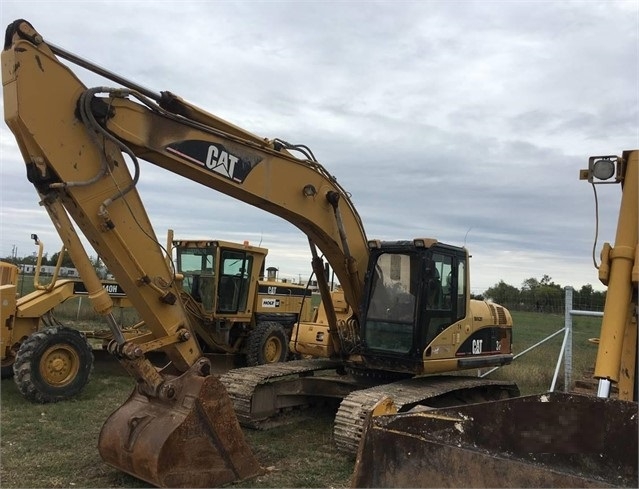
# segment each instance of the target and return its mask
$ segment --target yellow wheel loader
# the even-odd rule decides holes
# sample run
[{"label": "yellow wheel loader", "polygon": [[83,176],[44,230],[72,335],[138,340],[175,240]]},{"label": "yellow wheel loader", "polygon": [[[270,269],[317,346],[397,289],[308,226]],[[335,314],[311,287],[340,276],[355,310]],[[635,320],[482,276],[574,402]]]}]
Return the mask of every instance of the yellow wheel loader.
[{"label": "yellow wheel loader", "polygon": [[[334,428],[337,445],[350,452],[357,446],[369,412],[390,392],[398,409],[429,408],[517,396],[519,390],[513,383],[460,375],[460,371],[507,364],[512,360],[512,317],[499,305],[471,299],[468,250],[429,238],[389,241],[369,239],[349,195],[305,145],[256,136],[189,103],[174,94],[147,89],[48,42],[25,20],[16,20],[7,29],[2,68],[5,120],[14,134],[26,165],[26,172],[81,275],[96,310],[105,317],[113,336],[109,350],[137,382],[129,399],[109,417],[101,431],[98,448],[105,462],[157,486],[212,487],[255,476],[263,471],[244,439],[239,423],[257,426],[280,413],[329,398],[340,404]],[[165,248],[159,244],[136,187],[143,169],[141,159],[289,221],[307,236],[322,302],[316,321],[296,323],[289,346],[304,360],[234,369],[220,377],[213,374],[197,340],[197,323],[182,290],[186,279],[172,267]],[[124,290],[150,332],[144,341],[127,341],[113,317],[112,302],[100,285],[76,231],[76,225],[92,245]],[[87,88],[61,58],[107,78],[119,86]],[[148,359],[149,352],[164,351],[171,363],[159,371]],[[328,261],[342,289],[332,294],[323,270]]]}]

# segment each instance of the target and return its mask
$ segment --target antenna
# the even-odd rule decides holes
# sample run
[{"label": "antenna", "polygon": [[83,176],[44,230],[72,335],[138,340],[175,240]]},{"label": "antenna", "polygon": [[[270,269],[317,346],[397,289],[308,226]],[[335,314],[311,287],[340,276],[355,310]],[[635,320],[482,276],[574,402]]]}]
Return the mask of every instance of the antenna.
[{"label": "antenna", "polygon": [[466,246],[466,242],[468,234],[469,234],[472,229],[472,225],[467,231],[464,238],[464,247]]}]

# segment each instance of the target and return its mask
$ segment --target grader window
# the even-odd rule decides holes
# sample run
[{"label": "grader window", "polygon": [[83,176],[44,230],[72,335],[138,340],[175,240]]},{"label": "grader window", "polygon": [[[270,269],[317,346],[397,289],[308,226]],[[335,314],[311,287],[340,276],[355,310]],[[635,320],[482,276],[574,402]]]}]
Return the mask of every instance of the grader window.
[{"label": "grader window", "polygon": [[189,294],[197,301],[201,303],[205,310],[210,311],[213,307],[213,298],[215,294],[215,247],[182,247],[177,249],[177,264],[178,272],[183,274],[184,278],[182,284],[182,289]]},{"label": "grader window", "polygon": [[253,263],[253,256],[240,251],[232,250],[222,250],[221,257],[221,272],[218,301],[218,310],[221,312],[231,312],[233,313],[246,310],[248,297],[249,282],[251,275]]}]

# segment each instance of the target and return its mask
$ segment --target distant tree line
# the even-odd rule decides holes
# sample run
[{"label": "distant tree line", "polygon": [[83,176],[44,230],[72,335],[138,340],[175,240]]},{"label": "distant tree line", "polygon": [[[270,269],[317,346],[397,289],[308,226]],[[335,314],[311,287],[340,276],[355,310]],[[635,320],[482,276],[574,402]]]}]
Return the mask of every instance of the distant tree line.
[{"label": "distant tree line", "polygon": [[[541,280],[534,278],[529,278],[523,281],[521,288],[517,288],[504,282],[503,280],[488,289],[482,294],[474,297],[491,300],[511,310],[531,311],[563,314],[565,310],[565,288],[553,282],[550,276],[544,275]],[[603,311],[606,295],[606,291],[595,291],[591,285],[587,284],[573,291],[573,299],[572,310]]]},{"label": "distant tree line", "polygon": [[[35,252],[31,255],[22,257],[9,256],[0,258],[1,261],[12,263],[16,265],[22,264],[35,265],[37,262],[37,255]],[[60,252],[57,252],[52,254],[51,258],[49,258],[47,253],[43,253],[41,264],[55,266],[59,258]],[[69,255],[65,252],[61,266],[71,268],[75,268],[75,266]]]},{"label": "distant tree line", "polygon": [[[37,254],[34,253],[33,255],[22,257],[9,256],[0,258],[0,261],[8,262],[17,265],[37,265]],[[49,259],[47,252],[43,254],[41,264],[43,266],[56,266],[61,252],[54,252]],[[90,259],[95,270],[99,272],[100,275],[104,275],[106,272],[104,265],[100,258],[91,256]],[[72,268],[76,268],[71,258],[68,253],[64,253],[62,260],[61,267]]]}]

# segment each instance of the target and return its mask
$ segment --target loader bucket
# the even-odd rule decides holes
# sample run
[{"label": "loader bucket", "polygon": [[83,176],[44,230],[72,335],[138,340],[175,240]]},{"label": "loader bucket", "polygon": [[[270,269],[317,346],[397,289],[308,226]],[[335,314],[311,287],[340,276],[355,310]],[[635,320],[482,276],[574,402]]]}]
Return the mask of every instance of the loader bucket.
[{"label": "loader bucket", "polygon": [[226,484],[260,475],[263,471],[246,442],[234,412],[232,403],[223,385],[216,375],[200,376],[193,369],[172,381],[177,393],[171,403],[142,395],[137,388],[124,404],[109,417],[101,431],[98,444],[100,455],[106,463],[158,487],[218,487]]},{"label": "loader bucket", "polygon": [[371,416],[361,441],[352,482],[354,487],[638,487],[637,403],[572,394],[550,393],[546,394],[427,411]]}]

